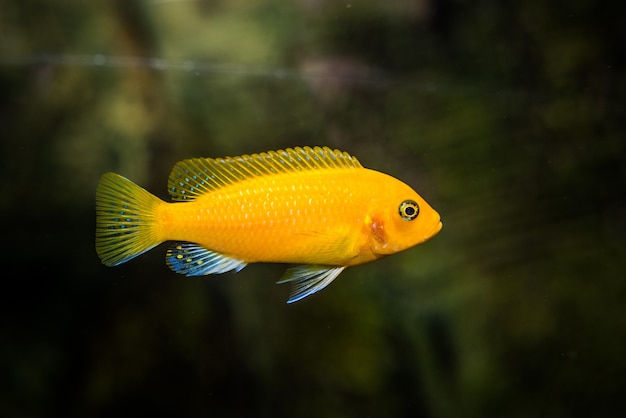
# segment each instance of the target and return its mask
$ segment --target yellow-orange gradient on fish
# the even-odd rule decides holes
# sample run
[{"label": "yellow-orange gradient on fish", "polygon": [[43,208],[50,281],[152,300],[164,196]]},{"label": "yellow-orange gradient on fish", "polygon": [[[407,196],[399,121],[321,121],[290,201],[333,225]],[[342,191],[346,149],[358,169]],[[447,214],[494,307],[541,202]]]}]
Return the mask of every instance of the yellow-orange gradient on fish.
[{"label": "yellow-orange gradient on fish", "polygon": [[436,235],[442,227],[439,214],[413,189],[399,180],[380,172],[363,168],[356,158],[347,153],[325,147],[288,149],[235,157],[188,159],[175,164],[169,178],[168,189],[174,203],[165,202],[124,177],[109,172],[102,176],[96,192],[96,252],[107,267],[121,264],[166,241],[175,241],[166,252],[166,264],[177,273],[193,276],[238,271],[251,262],[291,263],[280,283],[289,282],[294,284],[288,302],[297,301],[324,288],[348,266],[365,263],[412,247]]}]

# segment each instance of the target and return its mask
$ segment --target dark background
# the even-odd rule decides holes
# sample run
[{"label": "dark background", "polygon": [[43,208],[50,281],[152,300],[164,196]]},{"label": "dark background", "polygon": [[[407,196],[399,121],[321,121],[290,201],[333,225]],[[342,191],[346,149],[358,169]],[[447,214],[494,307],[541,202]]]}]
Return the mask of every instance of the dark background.
[{"label": "dark background", "polygon": [[[3,265],[0,298],[0,415],[8,417],[208,416],[303,417],[552,417],[624,416],[626,379],[626,164],[625,4],[590,0],[501,2],[493,0],[279,1],[0,1],[0,175]],[[94,251],[94,190],[102,172],[117,171],[166,199],[167,174],[175,162],[188,157],[237,155],[298,145],[326,145],[355,154],[365,166],[392,174],[413,186],[443,215],[444,229],[431,241],[398,255],[347,270],[329,288],[296,304],[286,305],[289,287],[274,285],[286,266],[253,264],[234,276],[183,278],[165,267],[163,246],[118,268],[102,267]]]}]

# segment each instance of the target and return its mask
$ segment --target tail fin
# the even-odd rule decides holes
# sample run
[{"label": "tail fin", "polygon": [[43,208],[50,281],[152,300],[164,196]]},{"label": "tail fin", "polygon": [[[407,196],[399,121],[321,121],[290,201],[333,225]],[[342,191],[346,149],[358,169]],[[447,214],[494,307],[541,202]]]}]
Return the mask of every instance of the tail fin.
[{"label": "tail fin", "polygon": [[125,262],[147,251],[161,243],[161,239],[155,232],[155,209],[162,201],[158,198],[126,178],[114,173],[106,173],[102,177],[98,185],[96,193],[96,251],[103,263],[108,266],[114,266]]}]

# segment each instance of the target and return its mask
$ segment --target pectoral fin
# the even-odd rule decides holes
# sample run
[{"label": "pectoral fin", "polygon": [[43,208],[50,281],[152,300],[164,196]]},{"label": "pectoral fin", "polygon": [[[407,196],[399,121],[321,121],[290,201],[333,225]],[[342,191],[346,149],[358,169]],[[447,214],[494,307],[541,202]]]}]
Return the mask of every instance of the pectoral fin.
[{"label": "pectoral fin", "polygon": [[344,266],[313,265],[303,264],[301,265],[294,265],[289,267],[281,279],[276,283],[280,284],[289,282],[293,283],[291,293],[287,303],[292,303],[300,300],[322,289],[332,282],[345,268]]},{"label": "pectoral fin", "polygon": [[246,262],[212,251],[193,243],[178,243],[168,249],[166,256],[167,265],[175,272],[189,276],[198,276],[212,274],[224,273],[230,271],[239,271],[246,266]]}]

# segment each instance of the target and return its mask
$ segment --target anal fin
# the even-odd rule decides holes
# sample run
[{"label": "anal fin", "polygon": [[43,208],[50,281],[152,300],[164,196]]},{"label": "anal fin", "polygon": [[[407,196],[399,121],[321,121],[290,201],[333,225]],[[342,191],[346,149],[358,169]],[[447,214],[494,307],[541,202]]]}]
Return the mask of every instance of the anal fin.
[{"label": "anal fin", "polygon": [[167,265],[175,272],[189,276],[197,276],[223,273],[231,271],[237,272],[246,266],[247,262],[216,252],[212,251],[193,243],[177,243],[168,249],[166,256]]}]

